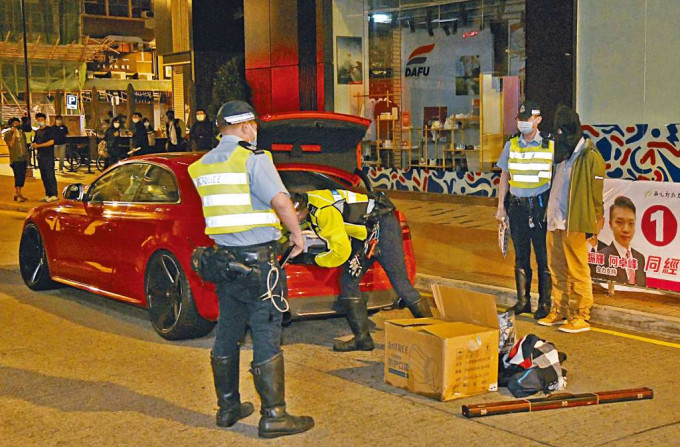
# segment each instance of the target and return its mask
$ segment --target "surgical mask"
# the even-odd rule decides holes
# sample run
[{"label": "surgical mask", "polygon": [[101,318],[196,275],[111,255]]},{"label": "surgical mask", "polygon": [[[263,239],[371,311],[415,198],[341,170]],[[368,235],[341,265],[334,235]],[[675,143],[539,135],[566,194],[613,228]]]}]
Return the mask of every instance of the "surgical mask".
[{"label": "surgical mask", "polygon": [[116,122],[117,123],[113,123],[113,127],[115,128],[119,128],[120,127],[120,123]]},{"label": "surgical mask", "polygon": [[197,120],[201,122],[204,121],[206,116],[202,114],[200,114],[196,116]]},{"label": "surgical mask", "polygon": [[57,126],[58,124],[59,126],[63,124],[63,121],[61,120],[57,120],[55,121]]},{"label": "surgical mask", "polygon": [[149,122],[145,122],[144,125],[147,129],[148,128],[150,124]]},{"label": "surgical mask", "polygon": [[251,145],[256,146],[257,146],[257,131],[255,126],[252,126],[252,127],[254,130],[254,136],[252,140],[250,141],[249,141]]},{"label": "surgical mask", "polygon": [[138,118],[134,118],[131,120],[135,123],[138,123],[140,120]]},{"label": "surgical mask", "polygon": [[44,127],[46,124],[46,122],[44,121],[38,121],[37,124],[39,127]]},{"label": "surgical mask", "polygon": [[517,127],[519,131],[523,134],[527,134],[531,133],[534,129],[534,126],[532,122],[528,121],[518,121],[517,123]]}]

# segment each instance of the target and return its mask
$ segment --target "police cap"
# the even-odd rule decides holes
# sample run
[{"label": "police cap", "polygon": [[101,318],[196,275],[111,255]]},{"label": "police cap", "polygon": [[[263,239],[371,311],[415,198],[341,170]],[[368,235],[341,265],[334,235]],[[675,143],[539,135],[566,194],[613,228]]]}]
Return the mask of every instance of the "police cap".
[{"label": "police cap", "polygon": [[216,122],[217,126],[234,125],[250,121],[257,120],[257,114],[254,108],[249,104],[243,101],[236,100],[234,101],[230,101],[222,105],[217,113]]},{"label": "police cap", "polygon": [[525,101],[519,107],[517,115],[517,119],[526,120],[532,116],[540,116],[541,114],[540,106],[532,101]]}]

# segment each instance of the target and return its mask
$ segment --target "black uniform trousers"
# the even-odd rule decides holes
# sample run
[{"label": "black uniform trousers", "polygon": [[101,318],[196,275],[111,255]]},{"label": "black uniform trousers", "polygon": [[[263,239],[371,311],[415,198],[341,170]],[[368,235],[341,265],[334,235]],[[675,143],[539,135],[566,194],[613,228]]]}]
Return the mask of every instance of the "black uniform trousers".
[{"label": "black uniform trousers", "polygon": [[531,248],[533,244],[538,271],[548,271],[546,240],[547,225],[545,217],[549,195],[548,191],[538,196],[527,198],[518,198],[508,194],[505,203],[509,218],[510,232],[514,247],[515,255],[515,269],[524,269],[529,277],[531,270]]},{"label": "black uniform trousers", "polygon": [[[397,294],[407,305],[418,302],[422,297],[409,280],[405,262],[405,258],[401,228],[399,222],[394,213],[389,213],[380,218],[380,230],[378,244],[378,253],[370,259],[363,258],[361,274],[357,277],[352,276],[349,271],[349,262],[345,262],[340,280],[341,293],[340,298],[360,297],[359,283],[367,270],[372,266],[374,262],[378,261],[385,271],[392,286]],[[363,256],[364,241],[352,239],[352,258],[359,250]]]},{"label": "black uniform trousers", "polygon": [[[273,243],[249,247],[223,247],[235,254],[238,261],[259,268],[261,273],[259,277],[247,276],[236,280],[217,283],[216,288],[219,301],[219,314],[212,354],[217,357],[232,356],[239,348],[239,343],[249,325],[253,340],[253,363],[262,363],[275,356],[281,351],[280,346],[282,331],[282,313],[277,310],[270,299],[262,299],[268,290],[267,279],[270,270],[278,270],[278,283],[272,293],[285,297],[287,293],[286,276],[285,270],[281,268],[275,258],[276,249]],[[264,252],[255,263],[248,263],[245,257],[246,252]],[[281,309],[285,305],[278,297],[275,302]],[[272,272],[270,279],[272,286],[276,273]]]},{"label": "black uniform trousers", "polygon": [[46,196],[50,197],[58,195],[57,187],[57,183],[55,171],[55,164],[54,153],[52,152],[45,156],[38,154],[38,164],[42,182],[44,187]]}]

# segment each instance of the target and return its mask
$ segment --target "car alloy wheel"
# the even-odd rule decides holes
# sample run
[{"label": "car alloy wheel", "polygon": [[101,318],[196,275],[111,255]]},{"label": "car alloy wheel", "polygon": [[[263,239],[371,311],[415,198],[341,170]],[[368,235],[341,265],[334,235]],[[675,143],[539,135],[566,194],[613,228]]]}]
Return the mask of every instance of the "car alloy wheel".
[{"label": "car alloy wheel", "polygon": [[150,319],[155,330],[164,338],[171,340],[176,340],[199,337],[207,334],[214,328],[214,323],[204,319],[197,313],[190,287],[185,274],[178,260],[169,251],[159,251],[152,256],[147,266],[146,275],[146,297]]},{"label": "car alloy wheel", "polygon": [[43,290],[51,288],[56,285],[50,278],[48,263],[43,241],[39,229],[33,224],[28,224],[24,228],[20,242],[19,255],[20,272],[25,283],[31,290]]}]

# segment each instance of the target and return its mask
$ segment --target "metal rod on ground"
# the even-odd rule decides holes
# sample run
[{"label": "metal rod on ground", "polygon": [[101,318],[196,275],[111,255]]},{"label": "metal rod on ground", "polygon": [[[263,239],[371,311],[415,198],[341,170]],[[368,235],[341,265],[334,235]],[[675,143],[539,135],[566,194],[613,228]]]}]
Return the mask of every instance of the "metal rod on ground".
[{"label": "metal rod on ground", "polygon": [[642,388],[579,394],[564,393],[556,394],[545,398],[523,399],[462,406],[462,415],[468,418],[514,413],[538,411],[584,406],[648,399],[652,399],[654,394],[652,389],[645,387]]}]

